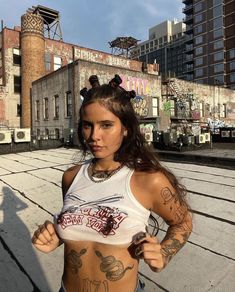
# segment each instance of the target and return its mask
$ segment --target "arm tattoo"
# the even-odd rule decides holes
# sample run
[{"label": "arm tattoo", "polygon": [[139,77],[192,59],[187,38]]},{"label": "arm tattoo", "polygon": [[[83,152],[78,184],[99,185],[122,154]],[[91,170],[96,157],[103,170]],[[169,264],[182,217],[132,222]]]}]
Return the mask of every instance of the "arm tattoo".
[{"label": "arm tattoo", "polygon": [[188,210],[188,208],[186,204],[180,196],[174,193],[167,187],[166,187],[161,190],[161,196],[163,199],[163,204],[165,205],[169,205],[170,211],[173,215],[173,219],[166,222],[170,225],[174,223],[175,222],[179,223],[179,222],[183,221],[184,218]]},{"label": "arm tattoo", "polygon": [[71,270],[73,274],[77,274],[78,273],[78,269],[82,267],[82,261],[80,257],[86,253],[87,251],[86,249],[82,249],[79,253],[72,249],[68,254],[65,260],[69,267],[71,267]]},{"label": "arm tattoo", "polygon": [[109,256],[104,257],[100,252],[96,250],[95,252],[98,257],[100,258],[101,262],[100,266],[100,270],[105,273],[106,278],[111,281],[115,281],[119,280],[123,277],[127,270],[131,269],[135,266],[134,265],[127,267],[124,270],[124,266],[122,262],[118,260],[116,260],[114,256],[111,255]]},{"label": "arm tattoo", "polygon": [[187,224],[187,222],[181,224],[173,226],[170,226],[167,231],[166,235],[163,240],[161,244],[162,244],[161,252],[165,258],[166,264],[170,261],[173,256],[182,248],[187,241],[191,233],[191,228]]}]

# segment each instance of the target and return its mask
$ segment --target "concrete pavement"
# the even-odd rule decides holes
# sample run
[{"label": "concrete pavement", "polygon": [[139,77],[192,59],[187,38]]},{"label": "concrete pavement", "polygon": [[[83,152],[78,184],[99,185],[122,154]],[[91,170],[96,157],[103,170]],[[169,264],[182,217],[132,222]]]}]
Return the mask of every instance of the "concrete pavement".
[{"label": "concrete pavement", "polygon": [[[77,150],[60,148],[4,155],[0,155],[0,291],[18,292],[43,291],[55,292],[59,289],[63,263],[63,247],[59,248],[51,254],[43,254],[34,249],[31,244],[31,236],[37,225],[47,219],[51,219],[53,214],[60,209],[62,201],[60,186],[63,171],[75,162]],[[159,291],[182,292],[203,292],[207,291],[222,292],[235,292],[235,199],[234,195],[235,183],[235,171],[221,168],[196,165],[179,161],[175,162],[162,162],[169,168],[181,179],[188,189],[190,206],[193,210],[194,231],[186,245],[172,261],[165,270],[158,274],[153,273],[145,264],[141,262],[140,275],[145,279],[147,292]],[[221,150],[217,149],[216,154],[218,158],[223,158],[224,154],[234,159],[235,149]],[[165,235],[165,225],[160,224],[159,240]],[[205,155],[208,156],[210,148]]]},{"label": "concrete pavement", "polygon": [[235,143],[214,143],[210,149],[203,149],[183,151],[182,152],[165,150],[161,150],[155,149],[161,159],[168,161],[179,161],[187,163],[192,163],[210,166],[216,166],[222,168],[235,169]]}]

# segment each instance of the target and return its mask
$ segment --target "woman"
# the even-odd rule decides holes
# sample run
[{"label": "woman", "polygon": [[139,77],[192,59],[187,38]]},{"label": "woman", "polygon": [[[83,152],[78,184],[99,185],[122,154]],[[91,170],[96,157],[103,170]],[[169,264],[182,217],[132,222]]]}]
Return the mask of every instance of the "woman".
[{"label": "woman", "polygon": [[[88,153],[93,153],[93,159],[85,160],[81,163],[65,171],[62,181],[63,201],[63,207],[61,212],[55,219],[54,224],[47,221],[36,230],[32,239],[34,246],[40,250],[47,253],[64,243],[64,271],[62,279],[62,287],[60,291],[77,292],[97,291],[102,292],[129,292],[144,291],[143,285],[138,278],[138,268],[139,260],[143,259],[153,271],[159,272],[167,265],[170,260],[186,242],[191,232],[192,224],[187,204],[184,197],[185,193],[184,189],[173,175],[160,164],[155,154],[146,143],[139,129],[138,121],[126,92],[115,89],[110,85],[103,85],[88,92],[80,109],[78,133],[84,156]],[[148,231],[148,222],[151,212],[161,216],[168,225],[168,229],[164,238],[161,242]]]}]

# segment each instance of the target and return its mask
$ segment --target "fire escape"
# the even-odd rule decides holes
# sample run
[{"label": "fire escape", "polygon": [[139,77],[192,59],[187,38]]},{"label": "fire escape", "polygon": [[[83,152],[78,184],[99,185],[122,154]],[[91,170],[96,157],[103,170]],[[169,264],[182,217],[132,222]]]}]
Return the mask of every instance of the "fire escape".
[{"label": "fire escape", "polygon": [[193,95],[193,94],[185,91],[175,79],[166,79],[166,80],[162,82],[163,88],[163,92],[162,97],[165,97],[166,101],[167,103],[168,101],[168,109],[170,106],[170,116],[171,120],[177,121],[177,120],[181,121],[182,120],[197,120],[199,119],[198,115],[197,117],[192,113],[195,109],[193,105],[194,100]]}]

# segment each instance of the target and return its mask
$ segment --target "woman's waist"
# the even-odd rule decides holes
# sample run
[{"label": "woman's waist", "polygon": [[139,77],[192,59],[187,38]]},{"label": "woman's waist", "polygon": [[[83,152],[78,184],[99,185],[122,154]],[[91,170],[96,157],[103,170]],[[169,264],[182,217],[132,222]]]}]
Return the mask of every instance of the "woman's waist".
[{"label": "woman's waist", "polygon": [[[123,291],[133,291],[136,283],[138,268],[138,261],[131,257],[127,247],[115,247],[98,243],[84,242],[65,242],[65,262],[63,280],[65,287],[71,287],[68,291],[72,291],[72,286],[76,282],[77,290],[75,291],[84,291],[85,287],[97,285],[101,288],[93,291],[121,291],[119,287],[124,287]],[[124,288],[129,286],[128,290]]]}]

